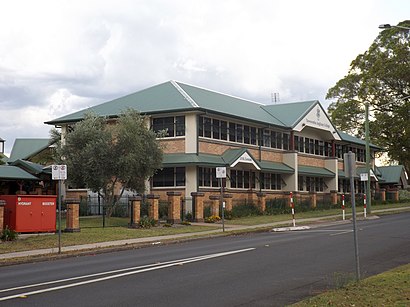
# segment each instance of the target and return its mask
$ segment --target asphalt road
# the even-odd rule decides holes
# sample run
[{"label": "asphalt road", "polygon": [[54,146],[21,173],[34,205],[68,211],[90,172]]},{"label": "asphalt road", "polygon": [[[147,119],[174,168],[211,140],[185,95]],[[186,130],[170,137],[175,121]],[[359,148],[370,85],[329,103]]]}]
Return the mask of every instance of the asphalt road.
[{"label": "asphalt road", "polygon": [[[339,285],[344,281],[355,277],[355,263],[352,224],[347,223],[301,231],[259,233],[199,240],[169,245],[153,245],[152,247],[43,262],[10,266],[0,268],[0,306],[227,306],[282,306]],[[358,222],[359,257],[362,277],[366,277],[410,262],[410,212]]]}]

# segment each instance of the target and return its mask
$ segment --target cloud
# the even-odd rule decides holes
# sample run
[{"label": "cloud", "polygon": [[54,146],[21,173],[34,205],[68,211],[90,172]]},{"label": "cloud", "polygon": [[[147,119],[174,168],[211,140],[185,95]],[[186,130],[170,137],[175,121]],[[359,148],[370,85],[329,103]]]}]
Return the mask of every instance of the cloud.
[{"label": "cloud", "polygon": [[0,137],[7,140],[5,149],[9,152],[15,137],[46,137],[50,128],[42,122],[172,79],[265,103],[271,103],[271,92],[279,93],[281,102],[316,99],[323,101],[327,90],[346,74],[350,63],[359,54],[366,50],[378,33],[377,25],[381,23],[396,23],[407,18],[406,14],[410,9],[409,1],[355,0],[336,1],[318,0],[307,1],[301,0],[259,0],[255,2],[242,0],[209,0],[199,1],[177,0],[124,1],[89,0],[86,5],[81,0],[59,1],[46,0],[32,1],[17,0],[4,3],[0,12],[0,108],[2,118],[0,125]]}]

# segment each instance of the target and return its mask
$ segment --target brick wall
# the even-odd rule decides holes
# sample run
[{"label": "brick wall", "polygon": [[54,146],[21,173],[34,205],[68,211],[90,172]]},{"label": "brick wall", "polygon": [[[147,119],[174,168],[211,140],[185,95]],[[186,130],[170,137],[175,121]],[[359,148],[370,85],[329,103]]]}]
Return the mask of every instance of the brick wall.
[{"label": "brick wall", "polygon": [[163,147],[163,152],[166,153],[185,153],[185,139],[161,139],[160,143]]},{"label": "brick wall", "polygon": [[301,155],[299,155],[298,158],[298,164],[301,165],[309,166],[320,167],[324,168],[325,166],[325,161],[324,159],[309,157]]}]

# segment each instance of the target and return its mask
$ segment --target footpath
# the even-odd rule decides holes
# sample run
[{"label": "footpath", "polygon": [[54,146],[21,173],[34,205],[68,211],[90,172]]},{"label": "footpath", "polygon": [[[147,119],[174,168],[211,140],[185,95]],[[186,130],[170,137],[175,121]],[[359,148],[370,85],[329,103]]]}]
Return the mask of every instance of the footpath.
[{"label": "footpath", "polygon": [[[214,229],[215,224],[201,223],[191,223],[192,225],[213,226],[212,230],[193,233],[188,233],[160,236],[139,238],[104,242],[61,247],[61,254],[101,250],[138,246],[156,245],[184,240],[210,237],[214,236],[227,235],[240,231],[247,232],[270,229],[273,231],[299,231],[314,228],[345,223],[351,223],[350,219],[334,221],[334,219],[340,218],[340,215],[331,215],[322,217],[301,219],[297,220],[297,227],[278,227],[282,225],[292,224],[292,221],[283,221],[249,226],[241,225],[225,225],[224,232],[220,223],[220,228]],[[0,254],[0,260],[26,258],[44,256],[58,255],[58,248],[48,248],[46,249],[30,250],[26,251]],[[410,209],[406,208],[400,208],[377,210],[372,211],[372,215],[367,217],[368,220],[378,218],[377,213],[393,211],[407,211]],[[358,213],[357,218],[363,220],[363,214]]]}]

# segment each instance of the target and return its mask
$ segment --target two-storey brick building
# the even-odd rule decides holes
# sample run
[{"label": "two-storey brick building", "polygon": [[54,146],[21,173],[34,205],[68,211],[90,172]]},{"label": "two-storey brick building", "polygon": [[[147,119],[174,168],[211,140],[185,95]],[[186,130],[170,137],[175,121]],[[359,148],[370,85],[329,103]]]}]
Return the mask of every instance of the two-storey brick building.
[{"label": "two-storey brick building", "polygon": [[[226,190],[236,198],[253,198],[257,192],[265,192],[268,197],[291,191],[303,193],[314,191],[318,193],[348,192],[348,181],[343,170],[343,154],[350,150],[356,154],[358,171],[365,172],[365,141],[336,130],[319,101],[310,101],[282,104],[266,105],[175,81],[169,81],[111,101],[47,122],[62,128],[63,137],[75,122],[80,121],[86,112],[93,112],[98,115],[113,118],[128,108],[133,108],[148,116],[151,128],[155,130],[166,130],[167,134],[161,141],[165,144],[163,167],[149,182],[150,193],[159,194],[164,198],[167,191],[180,191],[186,197],[188,208],[192,192],[218,193],[220,184],[216,177],[215,171],[216,167],[225,166],[227,170]],[[363,192],[363,186],[358,179],[358,192]],[[371,145],[372,157],[379,148]],[[377,180],[377,176],[372,176],[372,180]]]}]

